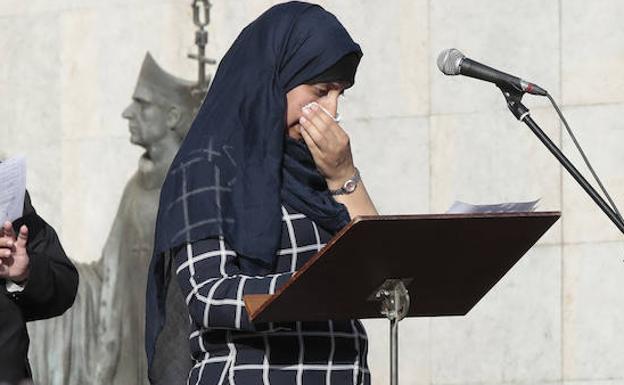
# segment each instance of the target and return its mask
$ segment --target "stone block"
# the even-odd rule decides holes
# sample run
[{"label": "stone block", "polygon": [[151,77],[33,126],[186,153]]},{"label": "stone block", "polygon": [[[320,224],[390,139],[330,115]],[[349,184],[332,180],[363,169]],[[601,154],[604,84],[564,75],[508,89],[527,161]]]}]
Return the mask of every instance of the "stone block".
[{"label": "stone block", "polygon": [[[492,67],[535,83],[548,90],[555,98],[559,98],[559,2],[534,0],[510,3],[493,0],[481,1],[477,3],[458,0],[431,1],[430,32],[430,60],[426,63],[431,69],[431,110],[433,114],[503,110],[506,106],[500,91],[492,84],[461,76],[447,77],[438,70],[435,62],[440,52],[448,48],[457,48],[470,58]],[[549,105],[546,99],[536,99],[534,105],[541,106]]]},{"label": "stone block", "polygon": [[605,103],[624,103],[624,78],[620,75],[624,63],[624,30],[621,26],[624,15],[624,3],[617,1],[603,0],[588,2],[574,0],[563,0],[561,11],[561,79],[563,100],[566,105]]},{"label": "stone block", "polygon": [[614,385],[624,383],[624,349],[624,336],[621,332],[621,326],[624,322],[624,294],[621,283],[624,272],[622,253],[624,242],[609,242],[565,245],[563,251],[564,262],[563,277],[563,372],[565,381],[585,380],[590,384],[600,384],[600,380],[612,380]]},{"label": "stone block", "polygon": [[[475,204],[527,201],[540,199],[538,211],[559,211],[561,206],[560,167],[556,160],[524,124],[518,121],[507,111],[485,113],[442,115],[432,115],[431,120],[431,211],[436,212],[445,212],[456,199]],[[532,115],[556,144],[559,140],[559,124],[551,112],[543,109],[534,109]],[[560,241],[560,224],[555,224],[541,242],[555,243]]]},{"label": "stone block", "polygon": [[355,164],[359,167],[366,186],[378,209],[381,214],[410,214],[427,213],[429,208],[429,156],[428,145],[429,141],[428,118],[396,118],[352,119],[350,98],[344,105],[343,112],[347,117],[342,125],[351,136]]},{"label": "stone block", "polygon": [[561,375],[561,247],[548,245],[532,248],[465,317],[431,318],[431,361],[432,383],[445,385],[474,383],[485,384],[525,383],[530,384],[558,381]]}]

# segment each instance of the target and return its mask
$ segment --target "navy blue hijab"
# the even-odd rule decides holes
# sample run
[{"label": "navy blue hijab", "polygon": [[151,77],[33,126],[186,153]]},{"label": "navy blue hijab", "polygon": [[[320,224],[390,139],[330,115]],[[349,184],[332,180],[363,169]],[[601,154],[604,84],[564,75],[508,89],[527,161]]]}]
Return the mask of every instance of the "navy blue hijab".
[{"label": "navy blue hijab", "polygon": [[362,55],[359,45],[354,42],[337,18],[319,6],[301,2],[290,2],[272,7],[243,30],[221,61],[210,90],[167,174],[161,193],[156,228],[154,252],[150,265],[147,294],[146,350],[151,365],[156,339],[164,323],[166,290],[168,279],[165,254],[189,242],[221,235],[241,257],[250,262],[247,274],[260,274],[270,271],[274,263],[281,236],[281,205],[282,201],[310,218],[330,233],[334,233],[347,224],[350,218],[344,206],[335,202],[329,194],[324,180],[318,172],[306,145],[286,137],[286,92],[323,73],[347,54]]}]

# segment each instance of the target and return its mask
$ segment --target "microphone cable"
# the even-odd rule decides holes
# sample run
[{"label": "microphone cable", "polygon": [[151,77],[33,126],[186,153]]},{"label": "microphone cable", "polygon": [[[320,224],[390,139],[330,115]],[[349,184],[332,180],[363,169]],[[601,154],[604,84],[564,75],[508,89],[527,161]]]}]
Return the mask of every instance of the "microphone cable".
[{"label": "microphone cable", "polygon": [[559,108],[557,104],[549,93],[546,93],[546,97],[548,98],[564,125],[568,134],[572,140],[575,146],[579,152],[584,162],[587,167],[603,193],[608,201],[611,209],[613,210],[615,215],[618,219],[622,225],[624,225],[624,221],[616,205],[608,193],[606,189],[598,176],[591,165],[586,155],[582,148],[578,142],[567,121]]}]

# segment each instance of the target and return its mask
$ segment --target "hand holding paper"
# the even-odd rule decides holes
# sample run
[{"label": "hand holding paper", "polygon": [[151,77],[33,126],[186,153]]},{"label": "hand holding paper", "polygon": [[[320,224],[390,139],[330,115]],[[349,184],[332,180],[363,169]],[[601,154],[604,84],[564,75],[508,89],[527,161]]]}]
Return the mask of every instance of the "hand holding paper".
[{"label": "hand holding paper", "polygon": [[26,189],[26,163],[24,157],[14,157],[0,163],[0,223],[7,221],[13,221],[21,217],[23,213],[24,200]]}]

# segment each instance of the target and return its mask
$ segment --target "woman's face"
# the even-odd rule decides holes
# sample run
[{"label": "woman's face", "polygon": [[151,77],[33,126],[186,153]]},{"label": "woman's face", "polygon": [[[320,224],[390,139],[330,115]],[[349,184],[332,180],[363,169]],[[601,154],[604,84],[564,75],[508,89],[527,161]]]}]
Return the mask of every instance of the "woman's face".
[{"label": "woman's face", "polygon": [[309,103],[315,102],[322,106],[334,116],[336,116],[338,105],[338,99],[344,89],[344,84],[336,82],[329,83],[303,84],[290,90],[286,95],[287,102],[286,123],[287,134],[294,139],[301,140],[302,138],[300,131],[299,119],[303,115],[302,108]]}]

